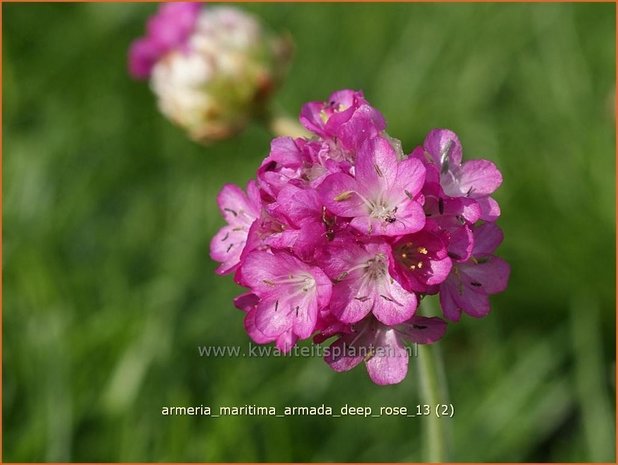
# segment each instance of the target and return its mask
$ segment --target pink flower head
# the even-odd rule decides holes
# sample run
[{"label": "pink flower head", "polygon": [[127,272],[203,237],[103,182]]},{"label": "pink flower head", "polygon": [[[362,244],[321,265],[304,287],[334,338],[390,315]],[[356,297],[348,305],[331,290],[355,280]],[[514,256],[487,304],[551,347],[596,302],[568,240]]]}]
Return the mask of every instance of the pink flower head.
[{"label": "pink flower head", "polygon": [[408,371],[409,351],[405,343],[409,341],[414,343],[429,344],[442,338],[446,330],[446,323],[441,319],[434,317],[430,318],[415,316],[407,321],[391,326],[387,326],[372,318],[367,318],[360,323],[350,327],[349,332],[341,334],[339,338],[331,344],[324,360],[337,372],[348,371],[364,361],[371,380],[375,383],[380,385],[395,384],[401,382],[405,377]]},{"label": "pink flower head", "polygon": [[395,151],[387,139],[381,137],[377,137],[366,141],[358,151],[354,176],[343,173],[336,173],[327,177],[318,189],[325,206],[336,215],[352,219],[350,225],[366,235],[394,236],[416,232],[422,229],[425,223],[425,215],[418,196],[423,186],[425,175],[425,169],[421,162],[412,158],[399,161]]},{"label": "pink flower head", "polygon": [[129,72],[136,79],[147,79],[150,75],[153,67],[162,56],[173,50],[184,46],[195,26],[201,5],[196,2],[175,2],[161,5],[157,13],[150,18],[147,25],[147,35],[133,42],[129,52]]},{"label": "pink flower head", "polygon": [[371,379],[378,384],[399,383],[407,373],[409,358],[407,343],[432,344],[444,335],[447,323],[442,319],[419,316],[419,304],[426,295],[437,294],[446,320],[457,321],[463,311],[478,318],[489,313],[489,295],[505,290],[510,270],[507,263],[494,255],[503,235],[494,222],[499,213],[490,197],[501,182],[501,175],[490,161],[463,162],[461,145],[455,133],[445,130],[433,130],[422,147],[405,157],[398,141],[384,132],[384,121],[359,92],[346,90],[334,93],[328,102],[312,102],[303,107],[300,121],[316,135],[310,139],[281,137],[272,141],[270,152],[257,171],[257,180],[249,182],[246,195],[240,189],[225,185],[218,202],[228,224],[213,238],[210,255],[221,263],[218,273],[235,272],[235,282],[248,289],[233,302],[246,313],[244,323],[248,336],[258,344],[275,343],[280,350],[289,351],[299,340],[311,338],[316,345],[336,336],[325,361],[336,371],[346,371],[364,361]]}]

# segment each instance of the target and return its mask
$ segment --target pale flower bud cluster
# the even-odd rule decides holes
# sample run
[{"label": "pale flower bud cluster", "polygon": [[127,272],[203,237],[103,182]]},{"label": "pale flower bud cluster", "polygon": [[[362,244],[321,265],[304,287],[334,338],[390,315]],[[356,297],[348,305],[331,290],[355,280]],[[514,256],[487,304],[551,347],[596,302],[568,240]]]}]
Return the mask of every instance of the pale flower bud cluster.
[{"label": "pale flower bud cluster", "polygon": [[135,42],[130,53],[130,70],[135,78],[150,78],[152,90],[156,94],[161,112],[174,123],[186,130],[191,138],[201,142],[209,142],[230,137],[243,129],[251,118],[265,111],[266,104],[285,73],[291,48],[288,40],[270,35],[253,16],[236,8],[224,6],[204,7],[194,3],[164,4],[148,24],[148,35]]}]

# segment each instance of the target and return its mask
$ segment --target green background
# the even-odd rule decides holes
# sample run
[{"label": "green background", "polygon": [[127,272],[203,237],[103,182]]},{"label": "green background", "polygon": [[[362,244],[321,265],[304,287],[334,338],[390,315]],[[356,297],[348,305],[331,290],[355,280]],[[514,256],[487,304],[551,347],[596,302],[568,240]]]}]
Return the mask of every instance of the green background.
[{"label": "green background", "polygon": [[[205,148],[194,144],[159,115],[147,85],[127,78],[126,50],[156,6],[147,4],[3,4],[3,398],[4,460],[15,461],[420,461],[424,444],[423,419],[371,418],[162,417],[163,405],[357,405],[416,405],[419,401],[415,369],[399,386],[373,386],[363,367],[337,375],[319,358],[199,358],[197,345],[248,344],[240,313],[230,302],[238,292],[230,277],[217,277],[208,254],[209,240],[222,224],[214,199],[225,181],[245,185],[268,150],[271,135],[256,124],[235,139]],[[273,30],[291,32],[297,48],[293,66],[276,102],[294,116],[304,101],[321,100],[339,88],[358,88],[387,118],[390,133],[410,151],[432,127],[448,127],[460,134],[466,158],[490,158],[501,168],[505,181],[496,196],[502,205],[505,240],[499,251],[513,266],[508,291],[492,298],[493,312],[482,320],[465,317],[440,341],[455,415],[452,421],[453,461],[615,461],[615,381],[615,4],[253,4],[243,7],[261,16]]]}]

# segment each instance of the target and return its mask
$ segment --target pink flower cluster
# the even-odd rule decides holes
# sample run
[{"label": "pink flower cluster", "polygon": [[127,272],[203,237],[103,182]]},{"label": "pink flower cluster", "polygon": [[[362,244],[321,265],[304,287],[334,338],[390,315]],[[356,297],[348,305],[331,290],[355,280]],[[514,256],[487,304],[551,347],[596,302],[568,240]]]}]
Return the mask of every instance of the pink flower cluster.
[{"label": "pink flower cluster", "polygon": [[484,160],[462,161],[462,147],[455,133],[442,129],[431,130],[423,144],[405,156],[398,141],[385,134],[385,118],[365,100],[361,92],[345,90],[334,93],[326,102],[310,102],[303,107],[299,121],[316,136],[309,138],[274,138],[270,152],[257,171],[257,179],[249,181],[245,191],[234,185],[225,185],[217,199],[226,224],[211,241],[211,257],[220,263],[218,274],[234,273],[235,281],[249,290],[235,299],[235,305],[246,312],[245,327],[250,337],[258,344],[274,342],[281,351],[288,351],[300,340],[313,337],[316,343],[336,336],[325,359],[335,371],[346,371],[364,361],[372,380],[378,384],[398,383],[406,376],[408,365],[406,342],[425,344],[434,342],[444,335],[447,323],[441,318],[420,316],[415,313],[424,295],[438,294],[445,319],[456,322],[463,312],[478,318],[489,313],[489,295],[505,290],[511,268],[493,253],[502,240],[502,232],[494,223],[501,213],[498,204],[491,196],[503,180],[494,163]]}]

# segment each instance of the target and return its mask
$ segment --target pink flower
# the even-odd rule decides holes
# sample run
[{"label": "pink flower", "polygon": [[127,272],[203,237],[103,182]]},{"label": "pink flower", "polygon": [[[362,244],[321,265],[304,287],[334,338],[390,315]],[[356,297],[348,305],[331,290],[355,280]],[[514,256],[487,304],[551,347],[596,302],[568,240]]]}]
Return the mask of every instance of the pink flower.
[{"label": "pink flower", "polygon": [[471,160],[462,163],[462,147],[458,137],[454,132],[444,129],[433,129],[426,137],[423,146],[416,149],[410,156],[417,157],[423,156],[439,175],[439,182],[445,194],[451,197],[464,197],[476,200],[481,210],[481,219],[488,221],[495,221],[500,214],[500,210],[496,201],[489,196],[502,184],[502,175],[493,162],[486,160]]},{"label": "pink flower", "polygon": [[510,273],[510,266],[502,259],[492,255],[503,239],[502,231],[493,223],[486,223],[474,228],[474,247],[472,251],[472,255],[468,261],[454,264],[453,268],[448,278],[440,287],[440,301],[445,317],[453,321],[459,321],[462,311],[474,317],[483,317],[490,312],[489,295],[505,291]]},{"label": "pink flower", "polygon": [[418,196],[422,188],[425,177],[425,168],[418,160],[411,158],[399,161],[393,148],[386,138],[377,137],[366,141],[357,153],[354,176],[343,173],[332,174],[325,179],[318,189],[322,200],[327,208],[336,215],[351,219],[350,225],[362,233],[370,235],[394,236],[416,232],[423,228],[425,221],[425,215]]},{"label": "pink flower", "polygon": [[348,371],[364,361],[369,375],[373,382],[380,385],[395,384],[401,382],[407,375],[409,355],[406,341],[424,344],[430,344],[442,338],[446,330],[446,323],[441,319],[434,317],[430,318],[415,316],[407,321],[393,326],[385,326],[373,318],[369,318],[356,325],[352,325],[346,333],[341,334],[339,338],[330,345],[325,361],[337,372]]},{"label": "pink flower", "polygon": [[324,263],[324,268],[329,276],[333,281],[333,292],[329,310],[343,323],[355,323],[361,320],[371,313],[381,322],[388,325],[397,324],[412,318],[417,306],[417,296],[412,292],[408,292],[389,274],[390,252],[390,247],[386,243],[379,244],[369,243],[364,246],[353,244],[340,240],[329,247]]},{"label": "pink flower", "polygon": [[234,271],[239,264],[241,255],[246,243],[250,228],[260,214],[260,205],[259,192],[254,181],[249,181],[246,194],[236,186],[231,184],[225,185],[219,194],[217,200],[221,213],[228,224],[213,237],[210,246],[210,254],[213,259],[221,263],[216,272],[223,275]]},{"label": "pink flower", "polygon": [[300,187],[316,187],[328,173],[328,169],[319,162],[318,154],[321,144],[315,141],[308,141],[302,138],[294,139],[287,137],[277,137],[271,143],[271,149],[269,154],[262,163],[257,173],[261,188],[265,193],[274,198],[282,188],[290,184]]},{"label": "pink flower", "polygon": [[[311,102],[304,105],[300,115],[300,121],[308,130],[334,144],[330,147],[343,158],[355,156],[352,151],[358,148],[366,140],[380,134],[385,128],[385,122],[383,116],[375,109],[369,105],[361,92],[349,90],[342,90],[332,94],[326,102]],[[336,159],[339,155],[334,155]]]},{"label": "pink flower", "polygon": [[443,282],[448,276],[452,266],[451,259],[448,255],[447,249],[448,245],[447,234],[438,230],[431,230],[427,229],[414,234],[403,236],[392,244],[392,267],[393,273],[407,290],[425,293],[429,293],[430,286],[434,286]]},{"label": "pink flower", "polygon": [[256,328],[254,334],[269,340],[281,340],[281,345],[287,349],[287,343],[298,338],[304,339],[310,337],[316,327],[319,310],[324,308],[330,301],[332,285],[328,277],[318,268],[306,264],[286,252],[276,251],[272,253],[261,251],[254,251],[245,258],[241,274],[241,282],[249,287],[251,292],[260,299],[254,309],[249,310],[247,317],[254,319],[246,325]]}]

